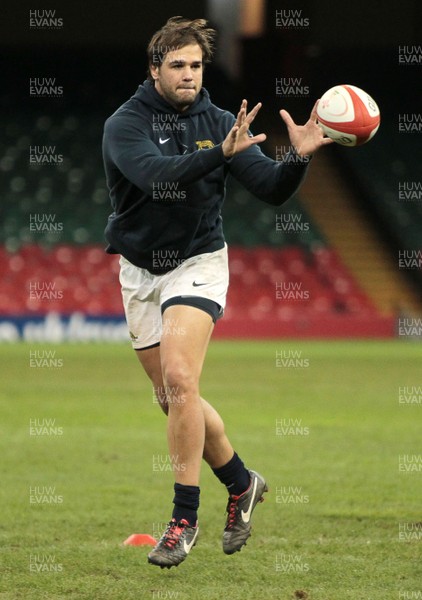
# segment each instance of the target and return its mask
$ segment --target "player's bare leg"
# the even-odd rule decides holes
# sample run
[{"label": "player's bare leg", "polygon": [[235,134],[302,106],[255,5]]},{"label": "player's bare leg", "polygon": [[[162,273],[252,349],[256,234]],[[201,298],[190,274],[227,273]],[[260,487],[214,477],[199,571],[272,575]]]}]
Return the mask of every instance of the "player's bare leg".
[{"label": "player's bare leg", "polygon": [[164,568],[178,565],[184,560],[194,544],[198,535],[197,514],[199,503],[199,476],[205,440],[205,418],[199,392],[199,381],[213,325],[210,315],[198,308],[182,305],[171,305],[164,311],[160,349],[161,369],[166,395],[168,409],[167,438],[175,477],[174,492],[175,490],[173,515],[164,534],[148,556],[149,562]]},{"label": "player's bare leg", "polygon": [[[205,436],[203,452],[203,457],[209,464],[220,481],[226,485],[230,494],[227,506],[227,518],[223,538],[223,549],[225,553],[230,554],[241,549],[250,535],[250,516],[257,503],[262,499],[262,495],[267,489],[266,483],[260,475],[252,471],[247,471],[242,462],[234,451],[225,433],[224,424],[219,414],[210,404],[200,397],[198,392],[198,396],[201,402],[205,424]],[[156,396],[164,412],[168,414],[170,406],[176,407],[184,404],[183,394],[177,394],[178,386],[164,386],[161,368],[162,363],[160,347],[157,347],[137,352],[138,357],[145,370],[152,381]],[[183,332],[180,323],[173,313],[168,321],[179,333]],[[176,451],[169,437],[169,445],[170,453],[176,455]],[[199,375],[203,364],[205,352],[202,357]],[[246,521],[243,515],[247,515]],[[209,337],[212,331],[211,326]]]},{"label": "player's bare leg", "polygon": [[[205,399],[201,397],[202,406],[205,422],[205,440],[203,453],[203,457],[211,468],[217,468],[223,466],[233,457],[234,451],[226,434],[223,421],[219,414]],[[161,367],[160,347],[156,346],[145,350],[136,351],[137,356],[149,378],[152,382],[155,395],[164,413],[168,415],[168,405],[167,398],[162,376]],[[174,398],[170,398],[170,402]]]},{"label": "player's bare leg", "polygon": [[174,460],[175,481],[183,485],[198,486],[205,439],[205,419],[199,392],[199,381],[207,349],[213,326],[211,317],[202,310],[189,306],[175,305],[167,308],[163,316],[163,328],[160,354],[163,379],[166,390],[172,390],[168,400],[168,422],[167,427],[169,451]]}]

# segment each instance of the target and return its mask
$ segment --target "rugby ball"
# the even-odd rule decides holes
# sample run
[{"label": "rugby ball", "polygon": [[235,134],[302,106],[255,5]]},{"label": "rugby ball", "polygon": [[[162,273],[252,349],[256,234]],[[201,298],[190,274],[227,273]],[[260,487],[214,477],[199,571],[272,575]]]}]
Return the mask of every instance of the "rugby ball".
[{"label": "rugby ball", "polygon": [[380,111],[375,101],[367,92],[353,85],[346,84],[332,87],[321,96],[317,108],[317,122],[325,134],[339,144],[346,146],[357,146],[368,142],[376,133],[380,124]]}]

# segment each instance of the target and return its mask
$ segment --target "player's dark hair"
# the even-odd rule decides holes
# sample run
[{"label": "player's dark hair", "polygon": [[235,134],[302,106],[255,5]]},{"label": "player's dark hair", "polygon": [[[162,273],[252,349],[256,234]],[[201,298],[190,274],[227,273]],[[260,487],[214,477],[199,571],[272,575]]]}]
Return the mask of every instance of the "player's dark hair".
[{"label": "player's dark hair", "polygon": [[180,16],[176,16],[169,19],[165,25],[153,35],[147,49],[148,63],[148,79],[152,81],[151,72],[151,66],[160,66],[162,63],[167,53],[183,47],[190,44],[197,44],[202,48],[203,63],[208,63],[212,60],[214,42],[216,34],[215,30],[207,26],[208,22],[204,19],[198,19],[190,20]]}]

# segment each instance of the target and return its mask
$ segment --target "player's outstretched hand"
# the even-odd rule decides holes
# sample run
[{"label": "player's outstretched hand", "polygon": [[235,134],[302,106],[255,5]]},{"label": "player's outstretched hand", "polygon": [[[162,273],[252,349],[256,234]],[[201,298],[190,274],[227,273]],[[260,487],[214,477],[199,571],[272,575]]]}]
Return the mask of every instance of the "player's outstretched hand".
[{"label": "player's outstretched hand", "polygon": [[319,101],[318,99],[314,106],[309,119],[306,124],[302,126],[296,125],[289,113],[285,110],[280,110],[280,115],[284,121],[287,127],[290,141],[298,155],[301,156],[311,155],[322,146],[332,143],[333,140],[324,136],[322,129],[317,124],[317,106]]},{"label": "player's outstretched hand", "polygon": [[266,134],[261,134],[254,136],[250,135],[249,131],[249,127],[263,104],[259,103],[247,114],[247,101],[243,100],[234,126],[229,132],[222,145],[223,153],[226,158],[229,158],[238,153],[243,151],[253,145],[263,142],[266,138]]}]

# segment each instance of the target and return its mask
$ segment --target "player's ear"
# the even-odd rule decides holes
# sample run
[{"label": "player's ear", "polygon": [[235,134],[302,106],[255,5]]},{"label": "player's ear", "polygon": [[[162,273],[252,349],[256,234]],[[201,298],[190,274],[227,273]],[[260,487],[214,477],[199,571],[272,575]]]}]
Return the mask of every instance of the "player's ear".
[{"label": "player's ear", "polygon": [[159,66],[152,64],[150,66],[150,73],[153,80],[157,80],[159,75]]}]

